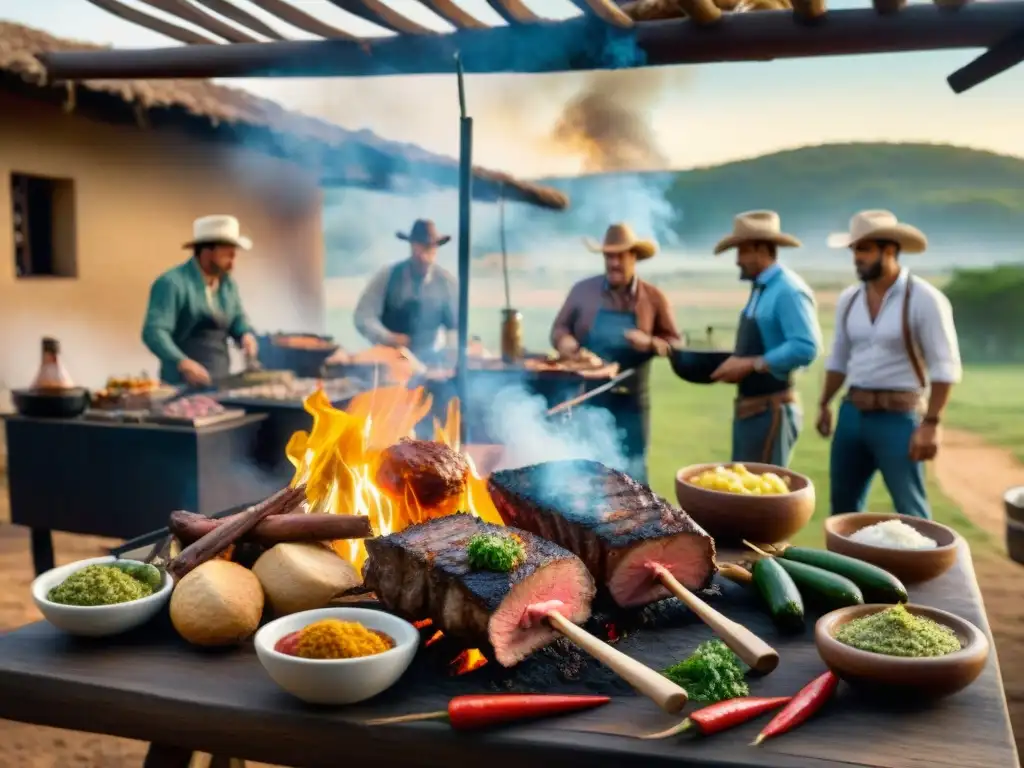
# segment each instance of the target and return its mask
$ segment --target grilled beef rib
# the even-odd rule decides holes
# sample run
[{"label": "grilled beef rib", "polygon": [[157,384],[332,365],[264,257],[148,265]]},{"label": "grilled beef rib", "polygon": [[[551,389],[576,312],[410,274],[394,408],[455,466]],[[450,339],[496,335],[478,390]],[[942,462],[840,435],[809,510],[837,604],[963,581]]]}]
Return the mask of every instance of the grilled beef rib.
[{"label": "grilled beef rib", "polygon": [[[579,557],[548,541],[524,531],[488,524],[469,514],[455,514],[411,526],[398,533],[364,541],[370,557],[364,567],[364,583],[375,591],[383,606],[412,620],[429,618],[448,635],[476,647],[489,642],[499,663],[508,668],[559,636],[546,622],[535,623],[525,630],[520,623],[529,605],[555,600],[562,601],[561,614],[577,624],[587,620],[597,586]],[[519,536],[527,555],[524,560],[511,574],[470,569],[466,548],[473,535],[490,533]]]},{"label": "grilled beef rib", "polygon": [[625,607],[641,606],[670,596],[669,591],[651,574],[649,563],[660,563],[690,590],[706,589],[716,571],[714,540],[686,514],[625,474],[592,460],[563,460],[495,472],[489,477],[488,486],[493,502],[506,523],[542,536],[579,555],[599,584],[606,585],[616,604]]}]

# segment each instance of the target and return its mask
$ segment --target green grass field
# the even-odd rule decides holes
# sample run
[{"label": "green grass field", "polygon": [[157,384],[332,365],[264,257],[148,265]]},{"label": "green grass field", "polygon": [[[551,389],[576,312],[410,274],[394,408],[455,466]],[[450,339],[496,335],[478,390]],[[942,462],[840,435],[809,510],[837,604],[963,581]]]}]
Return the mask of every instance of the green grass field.
[{"label": "green grass field", "polygon": [[[691,385],[676,378],[665,360],[652,364],[652,434],[649,458],[651,483],[657,492],[674,500],[674,476],[679,467],[699,462],[729,460],[733,387]],[[955,390],[948,418],[950,426],[973,431],[991,442],[1008,447],[1024,460],[1024,419],[1018,418],[1024,404],[1024,367],[968,367],[962,385]],[[829,443],[818,436],[813,427],[824,365],[822,359],[798,377],[798,387],[805,409],[805,425],[792,462],[792,468],[811,477],[818,492],[816,521],[828,515],[828,477]],[[707,326],[716,327],[714,345],[727,348],[731,343],[739,309],[677,307],[677,323],[699,342]],[[929,478],[929,495],[936,520],[953,525],[975,544],[988,546],[988,540],[939,489],[933,478]],[[524,339],[528,350],[548,349],[547,334],[556,309],[524,310]],[[496,309],[473,309],[470,320],[470,334],[478,335],[490,349],[498,348],[499,320]],[[349,310],[336,310],[329,318],[328,329],[341,343],[357,345]],[[889,511],[893,508],[879,476],[873,487],[869,504],[872,511]],[[822,526],[810,524],[796,540],[807,545],[820,543]],[[831,341],[832,311],[823,311],[821,319],[827,348]]]}]

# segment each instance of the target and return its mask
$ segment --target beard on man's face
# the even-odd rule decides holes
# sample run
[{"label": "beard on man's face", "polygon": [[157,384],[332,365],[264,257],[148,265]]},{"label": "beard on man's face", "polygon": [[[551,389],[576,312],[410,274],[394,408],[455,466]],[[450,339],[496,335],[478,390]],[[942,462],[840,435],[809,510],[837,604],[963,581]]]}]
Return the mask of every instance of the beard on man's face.
[{"label": "beard on man's face", "polygon": [[859,264],[855,265],[856,272],[860,280],[864,282],[870,282],[881,278],[883,268],[881,258],[871,263],[863,265]]}]

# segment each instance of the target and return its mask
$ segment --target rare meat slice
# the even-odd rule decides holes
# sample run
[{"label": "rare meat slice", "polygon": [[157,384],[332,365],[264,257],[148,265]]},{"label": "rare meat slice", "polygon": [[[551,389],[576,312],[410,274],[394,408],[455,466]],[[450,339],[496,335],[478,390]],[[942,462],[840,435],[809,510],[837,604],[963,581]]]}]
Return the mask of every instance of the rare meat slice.
[{"label": "rare meat slice", "polygon": [[494,472],[487,483],[493,502],[506,523],[527,530],[557,543],[580,556],[599,584],[605,584],[616,603],[624,607],[638,606],[669,597],[669,592],[653,577],[649,564],[660,563],[690,590],[707,588],[716,570],[714,540],[685,513],[623,473],[593,461],[565,460]]},{"label": "rare meat slice", "polygon": [[[364,583],[373,590],[386,608],[414,620],[429,618],[450,637],[459,638],[473,648],[489,642],[499,663],[506,667],[516,664],[531,653],[558,638],[556,633],[546,622],[532,623],[525,629],[521,623],[528,606],[558,600],[565,606],[558,610],[574,623],[583,623],[590,615],[591,603],[597,588],[583,561],[569,551],[525,531],[489,524],[469,514],[454,514],[411,526],[396,534],[364,541],[370,557],[364,567]],[[466,547],[475,534],[515,535],[524,546],[525,558],[510,574],[470,569]]]},{"label": "rare meat slice", "polygon": [[433,441],[404,439],[383,451],[376,475],[376,482],[394,498],[405,499],[407,492],[411,492],[417,502],[424,507],[437,507],[449,500],[460,497],[466,488],[469,466],[464,456],[444,443]]}]

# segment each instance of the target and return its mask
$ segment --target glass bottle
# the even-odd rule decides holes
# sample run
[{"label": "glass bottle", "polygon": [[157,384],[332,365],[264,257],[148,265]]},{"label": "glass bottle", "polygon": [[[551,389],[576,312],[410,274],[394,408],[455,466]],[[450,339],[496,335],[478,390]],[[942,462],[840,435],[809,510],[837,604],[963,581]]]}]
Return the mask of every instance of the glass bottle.
[{"label": "glass bottle", "polygon": [[32,389],[43,390],[62,390],[74,388],[75,384],[60,360],[60,345],[58,340],[51,338],[42,338],[42,357],[40,367],[32,385]]}]

